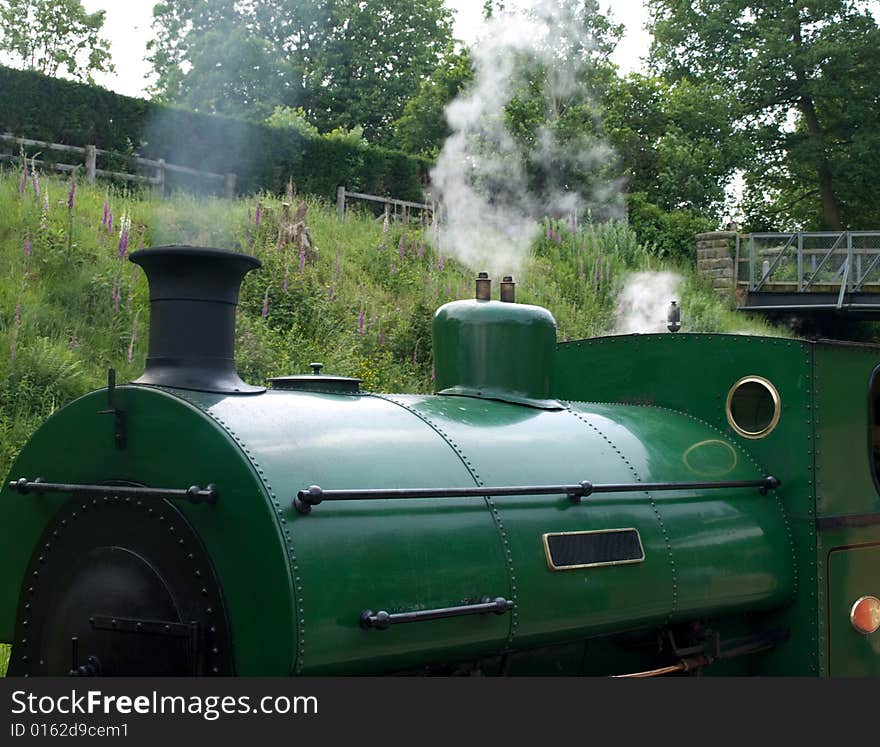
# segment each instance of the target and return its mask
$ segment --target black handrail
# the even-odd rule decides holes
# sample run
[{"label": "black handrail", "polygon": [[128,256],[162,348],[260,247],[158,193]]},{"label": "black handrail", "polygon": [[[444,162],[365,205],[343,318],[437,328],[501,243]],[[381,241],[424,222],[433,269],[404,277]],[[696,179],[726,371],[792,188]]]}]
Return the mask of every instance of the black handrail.
[{"label": "black handrail", "polygon": [[779,487],[781,482],[773,476],[767,476],[758,480],[728,481],[594,484],[586,480],[576,484],[490,487],[385,489],[325,490],[316,485],[299,491],[293,501],[294,508],[301,514],[309,514],[313,506],[328,500],[413,499],[422,498],[447,498],[532,495],[565,495],[574,504],[580,503],[581,499],[595,493],[644,492],[687,490],[756,488],[761,495]]},{"label": "black handrail", "polygon": [[503,597],[491,598],[487,596],[482,598],[479,603],[451,607],[412,611],[399,613],[389,613],[385,611],[380,611],[375,613],[371,610],[364,610],[360,616],[360,626],[365,629],[385,630],[394,624],[435,620],[470,615],[482,615],[492,613],[500,615],[513,609],[514,602]]},{"label": "black handrail", "polygon": [[166,489],[135,486],[119,486],[109,485],[46,483],[39,477],[32,481],[22,478],[8,483],[9,489],[24,495],[32,492],[38,495],[49,493],[63,493],[73,495],[140,498],[145,499],[168,499],[185,500],[194,504],[204,503],[215,504],[218,500],[217,486],[210,484],[205,488],[195,485],[185,489]]}]

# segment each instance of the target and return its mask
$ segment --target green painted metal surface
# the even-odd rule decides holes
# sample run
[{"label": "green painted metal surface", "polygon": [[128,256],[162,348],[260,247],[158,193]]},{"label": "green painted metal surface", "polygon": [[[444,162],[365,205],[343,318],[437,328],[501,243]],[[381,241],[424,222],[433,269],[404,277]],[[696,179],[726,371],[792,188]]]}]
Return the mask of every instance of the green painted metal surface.
[{"label": "green painted metal surface", "polygon": [[484,655],[501,649],[508,636],[510,615],[471,616],[396,626],[387,631],[361,630],[358,620],[363,609],[397,612],[453,606],[479,601],[484,596],[510,596],[511,590],[500,538],[492,517],[482,499],[448,499],[324,502],[306,516],[299,515],[290,504],[297,490],[316,483],[325,489],[360,488],[474,486],[474,481],[464,462],[436,431],[395,403],[374,396],[335,396],[310,393],[271,391],[263,395],[245,398],[198,395],[194,398],[246,444],[251,456],[280,499],[295,555],[294,582],[301,591],[297,606],[300,647],[295,673],[366,673],[401,670],[428,662],[441,662]]},{"label": "green painted metal surface", "polygon": [[450,303],[439,308],[434,316],[433,329],[435,368],[435,391],[450,394],[468,395],[551,408],[558,406],[552,400],[556,339],[556,322],[548,310],[536,306],[495,301],[464,300]]},{"label": "green painted metal surface", "polygon": [[[133,483],[165,488],[186,488],[193,484],[217,484],[221,497],[216,505],[177,503],[206,544],[223,587],[235,649],[236,670],[240,674],[288,674],[295,658],[296,630],[293,623],[294,589],[280,524],[257,473],[244,457],[241,447],[206,416],[168,392],[144,387],[121,387],[116,390],[117,405],[127,413],[127,448],[115,449],[112,417],[99,412],[108,406],[104,391],[87,395],[59,411],[36,432],[12,467],[11,477],[43,478],[47,482],[96,484],[112,482]],[[0,590],[0,640],[11,642],[22,575],[45,525],[67,498],[57,494],[21,496],[4,486],[0,496]]]},{"label": "green painted metal surface", "polygon": [[[674,410],[700,420],[720,438],[738,447],[762,474],[772,474],[783,481],[775,496],[783,508],[791,539],[784,547],[795,573],[795,594],[792,603],[751,622],[759,629],[778,627],[790,630],[790,639],[762,657],[760,671],[769,674],[807,675],[820,673],[820,655],[825,635],[824,617],[819,612],[823,590],[818,571],[814,473],[812,372],[813,345],[801,341],[740,335],[708,335],[683,333],[608,337],[559,344],[557,359],[557,397],[611,403],[641,403]],[[782,410],[777,429],[761,440],[741,438],[728,424],[725,408],[728,390],[744,376],[761,376],[772,382],[779,392]]]},{"label": "green painted metal surface", "polygon": [[[817,515],[825,518],[880,513],[880,497],[872,477],[869,419],[870,404],[868,394],[872,374],[880,362],[880,348],[873,346],[820,343],[815,345],[814,386],[815,469]],[[876,650],[857,638],[848,621],[841,622],[841,608],[857,589],[868,589],[857,594],[880,594],[880,565],[877,553],[865,550],[849,551],[844,548],[880,543],[880,524],[870,526],[824,529],[817,534],[817,554],[819,573],[819,603],[818,612],[823,630],[819,651],[824,675],[862,675],[880,673],[880,660]],[[850,607],[857,596],[849,600]]]},{"label": "green painted metal surface", "polygon": [[814,384],[815,389],[816,459],[817,478],[821,483],[817,492],[817,508],[820,515],[831,515],[880,512],[880,497],[873,481],[870,461],[868,392],[873,371],[880,363],[880,348],[852,345],[816,344]]},{"label": "green painted metal surface", "polygon": [[[653,625],[699,613],[751,609],[784,604],[792,592],[787,530],[775,499],[729,491],[710,498],[684,493],[654,501],[641,493],[594,497],[575,507],[564,496],[473,499],[372,500],[322,503],[305,517],[286,507],[284,515],[298,560],[295,582],[302,590],[298,608],[301,646],[298,673],[379,672],[574,640],[609,631]],[[316,483],[325,489],[540,484],[580,481],[627,482],[635,479],[626,459],[644,480],[689,478],[682,453],[716,436],[694,420],[642,407],[548,411],[470,397],[359,396],[337,397],[295,392],[272,392],[252,398],[198,396],[194,398],[243,442],[266,480],[292,498],[297,490]],[[631,527],[639,529],[647,558],[641,564],[553,572],[548,568],[542,541],[543,533]],[[363,631],[357,621],[364,608],[399,612],[471,603],[484,595],[513,597],[517,605],[513,615],[462,618],[403,625],[387,631]],[[729,445],[693,455],[694,467],[734,479],[752,479],[759,473]],[[614,442],[608,443],[595,427],[605,429]]]},{"label": "green painted metal surface", "polygon": [[[774,499],[738,490],[704,494],[684,491],[653,495],[638,492],[594,495],[575,506],[563,497],[499,497],[493,499],[510,550],[519,603],[512,643],[521,647],[726,610],[750,609],[787,603],[792,591],[792,570],[785,521]],[[442,429],[472,463],[483,485],[531,484],[669,481],[706,479],[693,470],[720,475],[718,479],[755,479],[756,468],[728,443],[716,450],[700,447],[718,436],[694,420],[653,408],[573,405],[570,411],[536,411],[523,418],[523,409],[511,405],[449,398],[407,398],[415,411]],[[631,527],[638,529],[645,549],[645,562],[637,564],[551,572],[542,554],[543,533]],[[682,455],[693,454],[690,467]]]},{"label": "green painted metal surface", "polygon": [[829,630],[829,674],[833,676],[880,676],[880,631],[867,635],[857,632],[850,623],[850,613],[855,601],[866,595],[880,596],[880,544],[874,543],[857,547],[836,549],[830,552],[828,558],[828,606],[827,611]]},{"label": "green painted metal surface", "polygon": [[[181,508],[208,547],[227,600],[238,674],[371,674],[512,653],[509,672],[604,673],[639,670],[639,659],[619,641],[596,637],[624,632],[649,638],[665,625],[700,619],[728,637],[785,628],[791,637],[772,651],[717,667],[718,673],[877,674],[877,646],[851,635],[837,613],[861,594],[876,593],[878,527],[816,530],[817,516],[880,511],[880,498],[870,478],[867,442],[867,385],[878,351],[740,336],[679,334],[607,338],[563,344],[544,361],[552,319],[548,314],[531,330],[512,303],[460,302],[465,325],[439,314],[437,386],[481,396],[356,395],[277,391],[246,397],[135,387],[117,389],[118,405],[128,413],[128,447],[116,449],[104,392],[92,393],[61,410],[34,435],[9,475],[58,482],[133,482],[162,488],[217,483],[221,497],[217,506],[182,504]],[[293,510],[292,499],[300,488],[385,488],[756,479],[770,473],[783,480],[781,489],[765,497],[751,490],[596,493],[575,506],[564,495],[324,502],[304,516]],[[0,640],[10,640],[21,577],[42,529],[63,502],[64,496],[24,496],[0,491]],[[646,555],[639,563],[553,571],[545,557],[544,533],[636,528]],[[724,406],[731,385],[748,375],[765,377],[778,389],[782,410],[776,430],[758,441],[741,437],[728,424]],[[485,596],[514,599],[514,613],[408,623],[383,631],[360,629],[362,610],[404,612],[473,603]],[[513,332],[496,346],[496,332],[509,324]]]}]

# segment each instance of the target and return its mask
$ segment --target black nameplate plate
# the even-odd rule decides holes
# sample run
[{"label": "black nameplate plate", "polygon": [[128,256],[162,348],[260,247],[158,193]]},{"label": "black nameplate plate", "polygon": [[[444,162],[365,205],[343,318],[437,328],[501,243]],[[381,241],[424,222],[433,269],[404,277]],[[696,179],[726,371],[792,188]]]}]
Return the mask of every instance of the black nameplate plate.
[{"label": "black nameplate plate", "polygon": [[643,562],[645,556],[638,530],[631,528],[626,529],[594,530],[578,532],[548,533],[543,535],[545,554],[549,568],[555,571]]}]

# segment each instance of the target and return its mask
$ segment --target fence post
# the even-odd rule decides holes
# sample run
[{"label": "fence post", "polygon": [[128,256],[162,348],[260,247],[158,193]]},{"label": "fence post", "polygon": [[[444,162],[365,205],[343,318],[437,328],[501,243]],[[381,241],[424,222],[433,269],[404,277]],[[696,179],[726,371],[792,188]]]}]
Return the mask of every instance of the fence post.
[{"label": "fence post", "polygon": [[165,193],[166,174],[165,165],[165,160],[160,158],[156,169],[156,175],[155,179],[156,191],[159,196],[164,197]]},{"label": "fence post", "polygon": [[344,186],[338,186],[337,191],[337,202],[338,216],[340,220],[344,220],[345,208],[345,200],[346,190]]},{"label": "fence post", "polygon": [[85,145],[85,166],[87,179],[88,183],[93,184],[96,178],[96,167],[97,149],[95,145]]},{"label": "fence post", "polygon": [[230,199],[234,199],[236,194],[236,190],[237,174],[229,172],[225,176],[225,183],[226,197]]},{"label": "fence post", "polygon": [[847,253],[846,264],[847,268],[846,281],[847,286],[851,287],[852,283],[853,255],[853,250],[852,233],[849,231],[846,232],[847,242]]}]

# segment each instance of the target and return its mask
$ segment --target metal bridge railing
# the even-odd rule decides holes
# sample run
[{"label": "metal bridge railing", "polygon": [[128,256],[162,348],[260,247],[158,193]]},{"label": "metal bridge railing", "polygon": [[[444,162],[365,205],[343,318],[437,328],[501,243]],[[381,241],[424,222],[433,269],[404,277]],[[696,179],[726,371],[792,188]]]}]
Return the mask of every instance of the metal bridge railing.
[{"label": "metal bridge railing", "polygon": [[750,292],[766,292],[779,291],[805,293],[819,292],[838,292],[838,307],[842,306],[846,295],[863,291],[869,285],[880,287],[880,231],[848,231],[840,232],[756,233],[746,235],[738,242],[737,279],[740,284],[747,284]]}]

